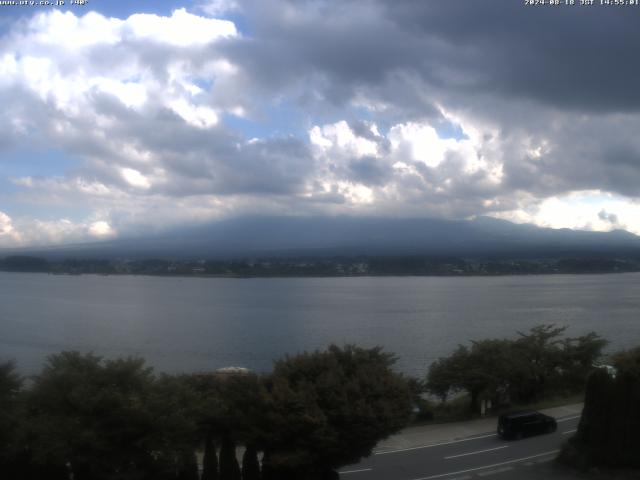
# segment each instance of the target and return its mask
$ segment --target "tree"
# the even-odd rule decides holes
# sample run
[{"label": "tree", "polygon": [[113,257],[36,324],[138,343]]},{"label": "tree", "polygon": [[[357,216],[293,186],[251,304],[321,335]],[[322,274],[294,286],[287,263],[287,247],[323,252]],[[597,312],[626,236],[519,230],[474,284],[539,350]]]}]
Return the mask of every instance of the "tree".
[{"label": "tree", "polygon": [[17,477],[17,472],[19,466],[15,460],[20,452],[19,438],[21,414],[19,407],[18,399],[23,381],[15,371],[15,364],[11,362],[0,363],[0,472],[10,478]]},{"label": "tree", "polygon": [[562,342],[560,336],[565,332],[567,327],[557,327],[552,324],[535,326],[527,333],[517,332],[521,337],[514,342],[514,360],[518,361],[519,367],[510,392],[518,402],[529,402],[541,397],[547,390],[547,386],[555,384],[560,372],[559,368],[563,361]]},{"label": "tree", "polygon": [[163,374],[155,380],[150,394],[145,401],[149,414],[158,421],[144,440],[145,451],[151,452],[154,461],[153,470],[160,468],[162,475],[172,477],[171,471],[178,469],[178,475],[185,477],[193,477],[194,467],[197,473],[197,464],[194,453],[201,443],[201,433],[197,422],[200,402],[200,395],[192,386],[187,375],[180,375],[176,376]]},{"label": "tree", "polygon": [[272,375],[267,379],[268,403],[266,411],[269,435],[264,445],[263,478],[318,478],[339,467],[357,461],[370,454],[377,442],[405,426],[411,415],[411,396],[406,380],[390,369],[396,359],[379,348],[364,349],[349,345],[342,348],[333,345],[325,352],[304,353],[277,361]]},{"label": "tree", "polygon": [[618,354],[613,357],[615,375],[604,369],[598,369],[589,376],[585,397],[585,404],[576,435],[565,445],[561,453],[561,459],[568,463],[585,468],[591,466],[624,467],[640,468],[640,441],[638,434],[640,425],[640,347]]},{"label": "tree", "polygon": [[541,325],[532,328],[528,333],[519,333],[517,340],[491,339],[471,342],[471,347],[460,346],[448,357],[440,358],[430,366],[427,376],[427,390],[444,401],[449,394],[464,390],[469,395],[471,412],[479,412],[479,399],[489,399],[494,404],[506,402],[526,403],[546,395],[578,391],[584,387],[587,374],[593,369],[593,365],[607,342],[593,332],[577,338],[560,338],[567,328],[550,325]]},{"label": "tree", "polygon": [[223,436],[220,455],[220,480],[241,480],[241,475],[240,468],[236,456],[236,445],[229,434]]},{"label": "tree", "polygon": [[[211,478],[236,478],[240,471],[235,455],[235,443],[255,447],[263,442],[268,430],[264,420],[265,400],[265,390],[260,377],[252,373],[222,374],[192,375],[190,381],[198,393],[200,404],[198,408],[197,421],[201,433],[205,438],[205,447],[203,480]],[[219,465],[220,469],[219,477],[214,476],[215,467],[218,463],[215,457],[214,441],[222,442]],[[207,447],[211,441],[211,447]]]},{"label": "tree", "polygon": [[439,358],[430,365],[425,384],[428,392],[438,397],[441,402],[445,402],[449,395],[463,388],[460,377],[466,363],[469,353],[467,348],[460,345],[451,356],[444,358]]},{"label": "tree", "polygon": [[257,451],[256,447],[252,445],[248,445],[245,450],[242,461],[242,480],[260,480],[260,467],[257,455]]},{"label": "tree", "polygon": [[193,450],[186,450],[181,453],[178,466],[178,471],[177,480],[199,480],[199,475],[196,455]]},{"label": "tree", "polygon": [[203,461],[203,465],[202,480],[218,480],[218,462],[215,443],[212,432],[207,432],[205,439]]},{"label": "tree", "polygon": [[430,392],[437,395],[443,400],[452,392],[465,391],[470,395],[470,410],[477,413],[480,409],[480,399],[483,398],[496,403],[500,400],[501,395],[508,391],[510,379],[512,375],[512,350],[510,342],[506,340],[484,340],[480,341],[473,341],[471,347],[459,346],[450,357],[440,359],[430,366],[427,378],[427,387]]},{"label": "tree", "polygon": [[130,478],[142,478],[151,471],[158,473],[158,478],[167,478],[168,472],[179,470],[193,451],[193,429],[189,419],[189,392],[178,379],[166,377],[157,381],[150,368],[146,367],[143,360],[134,358],[105,361],[94,355],[75,352],[64,352],[49,357],[43,371],[36,377],[27,398],[30,430],[34,460],[37,464],[62,467],[69,464],[75,480],[105,479],[126,475]]},{"label": "tree", "polygon": [[608,342],[594,332],[590,332],[585,335],[574,338],[569,338],[563,339],[561,344],[562,350],[561,360],[559,366],[560,375],[558,377],[558,390],[575,391],[582,389],[586,384],[589,373],[593,371],[594,363],[602,356],[602,351]]}]

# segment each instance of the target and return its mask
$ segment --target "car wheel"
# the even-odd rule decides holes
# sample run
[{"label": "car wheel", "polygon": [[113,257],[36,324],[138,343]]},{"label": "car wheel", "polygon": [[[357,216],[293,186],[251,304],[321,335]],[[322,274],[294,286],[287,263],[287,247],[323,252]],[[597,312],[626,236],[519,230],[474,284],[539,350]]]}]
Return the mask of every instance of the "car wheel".
[{"label": "car wheel", "polygon": [[521,440],[523,438],[523,434],[522,432],[518,432],[514,435],[514,439],[517,440]]}]

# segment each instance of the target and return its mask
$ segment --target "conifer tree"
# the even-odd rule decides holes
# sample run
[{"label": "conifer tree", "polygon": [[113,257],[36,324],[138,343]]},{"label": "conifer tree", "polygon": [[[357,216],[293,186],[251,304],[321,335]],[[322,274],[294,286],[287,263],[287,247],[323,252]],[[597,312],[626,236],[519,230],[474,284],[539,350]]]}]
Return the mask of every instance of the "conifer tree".
[{"label": "conifer tree", "polygon": [[203,461],[203,467],[202,480],[219,480],[218,469],[218,461],[214,439],[212,434],[208,433],[205,438],[204,454]]},{"label": "conifer tree", "polygon": [[240,468],[237,461],[236,454],[236,444],[228,433],[223,436],[220,455],[220,473],[219,480],[241,480],[241,475]]},{"label": "conifer tree", "polygon": [[243,456],[242,463],[242,480],[260,480],[260,469],[259,462],[257,456],[257,449],[252,445],[247,446]]}]

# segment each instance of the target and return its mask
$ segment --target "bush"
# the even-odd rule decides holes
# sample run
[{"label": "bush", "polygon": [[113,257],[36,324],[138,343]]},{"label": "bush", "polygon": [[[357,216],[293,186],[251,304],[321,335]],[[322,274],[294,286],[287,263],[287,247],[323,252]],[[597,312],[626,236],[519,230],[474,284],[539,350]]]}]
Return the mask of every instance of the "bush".
[{"label": "bush", "polygon": [[630,351],[621,353],[614,357],[614,362],[617,372],[613,375],[604,370],[597,370],[589,376],[585,397],[585,404],[576,435],[568,443],[561,457],[564,462],[580,468],[585,468],[589,466],[624,467],[640,468],[640,462],[640,395],[640,347]]}]

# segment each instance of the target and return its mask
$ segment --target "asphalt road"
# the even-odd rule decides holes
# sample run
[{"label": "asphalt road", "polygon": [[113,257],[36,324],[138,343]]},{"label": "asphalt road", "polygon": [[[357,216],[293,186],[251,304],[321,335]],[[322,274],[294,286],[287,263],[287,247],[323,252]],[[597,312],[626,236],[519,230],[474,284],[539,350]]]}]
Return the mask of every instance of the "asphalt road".
[{"label": "asphalt road", "polygon": [[[493,431],[453,441],[377,453],[357,464],[341,469],[340,474],[341,479],[350,480],[468,480],[476,478],[494,477],[513,478],[517,475],[522,478],[528,478],[527,470],[534,466],[550,462],[555,458],[562,443],[575,432],[580,415],[557,418],[558,428],[555,433],[547,434],[509,441],[501,439]],[[517,473],[518,468],[523,472]]]}]

